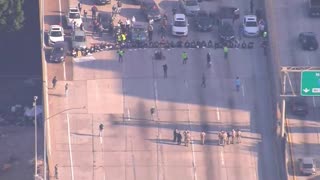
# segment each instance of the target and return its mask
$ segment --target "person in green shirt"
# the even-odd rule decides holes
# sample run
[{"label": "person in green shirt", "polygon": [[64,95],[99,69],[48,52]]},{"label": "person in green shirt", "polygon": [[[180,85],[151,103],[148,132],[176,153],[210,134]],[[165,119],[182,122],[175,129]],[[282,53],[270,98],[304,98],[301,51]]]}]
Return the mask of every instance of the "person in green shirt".
[{"label": "person in green shirt", "polygon": [[118,60],[120,63],[123,62],[124,50],[120,49],[117,51],[117,52],[119,56],[119,59]]},{"label": "person in green shirt", "polygon": [[183,64],[186,64],[187,62],[188,57],[186,52],[184,51],[181,55],[182,61],[183,59]]},{"label": "person in green shirt", "polygon": [[224,58],[227,58],[228,56],[228,47],[225,45],[223,49],[224,53]]}]

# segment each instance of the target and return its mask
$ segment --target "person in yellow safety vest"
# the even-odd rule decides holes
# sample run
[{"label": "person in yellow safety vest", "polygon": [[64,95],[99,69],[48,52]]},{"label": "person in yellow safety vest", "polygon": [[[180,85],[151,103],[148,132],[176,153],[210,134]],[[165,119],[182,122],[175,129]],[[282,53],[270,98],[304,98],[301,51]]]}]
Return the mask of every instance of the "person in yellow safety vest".
[{"label": "person in yellow safety vest", "polygon": [[228,47],[225,45],[223,49],[224,51],[224,58],[227,58],[228,56]]},{"label": "person in yellow safety vest", "polygon": [[183,64],[186,64],[187,62],[188,57],[186,52],[184,51],[181,55],[182,61],[183,59]]},{"label": "person in yellow safety vest", "polygon": [[121,37],[123,42],[127,41],[126,40],[126,36],[123,32],[121,35]]},{"label": "person in yellow safety vest", "polygon": [[117,42],[119,42],[119,44],[122,40],[122,36],[119,34],[117,37]]}]

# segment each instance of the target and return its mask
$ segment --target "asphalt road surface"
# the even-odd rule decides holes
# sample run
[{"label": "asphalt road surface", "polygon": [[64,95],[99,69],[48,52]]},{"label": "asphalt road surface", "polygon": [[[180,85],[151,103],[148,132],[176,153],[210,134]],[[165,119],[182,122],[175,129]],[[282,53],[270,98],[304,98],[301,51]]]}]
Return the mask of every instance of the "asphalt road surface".
[{"label": "asphalt road surface", "polygon": [[[279,154],[275,146],[273,121],[275,121],[272,109],[271,80],[268,74],[268,62],[259,45],[259,39],[244,39],[256,43],[254,49],[231,49],[227,60],[223,58],[223,49],[179,49],[163,50],[167,59],[160,61],[153,60],[154,49],[134,50],[126,51],[123,63],[119,63],[115,51],[100,52],[88,57],[69,59],[64,64],[47,64],[49,85],[55,75],[58,79],[57,88],[49,88],[49,134],[48,139],[50,174],[55,175],[53,166],[57,164],[59,179],[97,179],[159,180],[188,179],[251,180],[274,180],[281,179],[279,169]],[[45,0],[45,26],[59,23],[59,2],[61,2],[61,10],[64,14],[69,5],[64,1],[53,1]],[[219,146],[217,134],[220,130],[229,130],[239,128],[243,133],[242,143],[223,146]],[[249,1],[229,1],[227,2],[204,2],[200,5],[205,8],[229,5],[240,7],[242,16],[248,12]],[[192,144],[188,147],[172,142],[174,128],[191,131]],[[128,17],[135,15],[138,21],[143,19],[136,6],[125,1],[122,15]],[[191,30],[189,39],[216,39],[216,31],[209,33],[199,33]],[[163,11],[167,11],[170,19],[173,1],[158,2]],[[209,70],[206,66],[206,54],[209,50],[213,55],[213,65]],[[180,57],[182,51],[186,51],[189,57],[187,64],[183,65]],[[205,146],[200,144],[200,134],[204,130],[207,134]],[[163,79],[162,64],[168,64],[168,78]],[[238,93],[235,87],[235,79],[238,75],[241,80],[241,87]],[[89,10],[92,5],[91,1],[83,1],[83,9]],[[201,87],[201,78],[204,73],[207,80],[205,88]],[[98,7],[100,11],[111,11],[111,5]],[[88,35],[89,42],[100,41],[96,36]],[[105,125],[101,137],[99,137],[99,127],[101,123]],[[65,83],[69,83],[69,91],[66,97],[64,90]],[[149,112],[153,106],[156,110],[153,116]],[[76,7],[77,2],[72,0],[69,3]],[[90,32],[90,24],[85,24],[86,29]],[[168,38],[178,40],[178,38],[169,36]],[[241,20],[235,23],[236,28]]]}]

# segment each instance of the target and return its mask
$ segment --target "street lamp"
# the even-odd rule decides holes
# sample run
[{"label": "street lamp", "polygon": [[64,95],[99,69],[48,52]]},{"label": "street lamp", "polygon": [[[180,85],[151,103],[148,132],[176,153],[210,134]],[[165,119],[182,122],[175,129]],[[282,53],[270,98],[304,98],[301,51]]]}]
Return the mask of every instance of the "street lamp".
[{"label": "street lamp", "polygon": [[36,180],[38,176],[37,169],[37,114],[36,110],[37,102],[38,97],[36,96],[34,96],[33,106],[34,110],[34,120],[35,128],[34,126],[35,130],[35,160],[33,161],[35,161],[34,165],[35,163],[34,172],[35,170],[34,174],[35,180]]}]

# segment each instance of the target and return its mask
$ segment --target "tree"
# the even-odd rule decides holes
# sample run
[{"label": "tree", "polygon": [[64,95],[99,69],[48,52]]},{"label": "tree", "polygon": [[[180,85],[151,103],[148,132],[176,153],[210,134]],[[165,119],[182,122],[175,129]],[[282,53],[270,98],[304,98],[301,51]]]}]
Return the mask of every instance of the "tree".
[{"label": "tree", "polygon": [[12,32],[21,30],[23,27],[25,18],[24,17],[24,13],[23,8],[24,0],[0,0],[0,31]]}]

